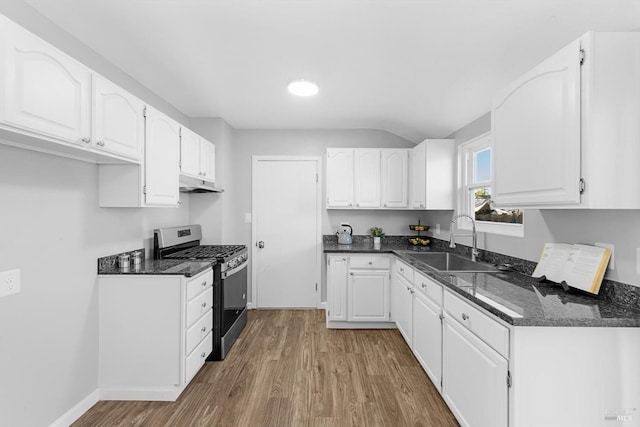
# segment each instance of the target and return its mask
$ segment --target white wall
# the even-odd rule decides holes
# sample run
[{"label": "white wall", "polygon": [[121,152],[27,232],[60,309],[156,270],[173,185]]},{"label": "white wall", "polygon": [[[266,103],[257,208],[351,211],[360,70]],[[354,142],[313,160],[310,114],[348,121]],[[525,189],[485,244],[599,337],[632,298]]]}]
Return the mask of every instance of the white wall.
[{"label": "white wall", "polygon": [[[368,130],[235,130],[233,137],[233,165],[235,185],[234,189],[235,199],[235,237],[239,243],[252,247],[251,223],[245,222],[245,213],[251,213],[251,181],[252,155],[305,155],[320,156],[323,160],[326,155],[326,148],[331,147],[410,148],[415,144],[385,131]],[[343,221],[351,223],[356,234],[368,234],[368,229],[372,226],[381,226],[389,234],[405,234],[404,227],[418,219],[416,213],[400,213],[396,211],[362,211],[326,210],[323,206],[321,219],[323,235],[335,233],[338,224]],[[323,270],[322,301],[326,299],[325,283]],[[322,201],[326,198],[324,183]],[[327,164],[323,161],[323,175]],[[249,301],[251,301],[251,289],[249,289]],[[251,269],[247,272],[251,278]]]},{"label": "white wall", "polygon": [[221,193],[194,193],[189,195],[190,201],[190,223],[202,225],[203,231],[202,244],[236,244],[235,231],[234,201],[236,192],[233,165],[233,153],[232,128],[223,120],[219,118],[191,118],[191,129],[215,144],[216,148],[216,185],[225,191]]},{"label": "white wall", "polygon": [[181,208],[157,208],[135,209],[98,207],[97,192],[98,185],[96,165],[0,145],[0,270],[21,269],[22,293],[0,299],[0,426],[41,426],[48,425],[97,388],[98,363],[97,258],[145,246],[149,255],[154,228],[188,221],[189,199],[183,196]]},{"label": "white wall", "polygon": [[[607,271],[605,277],[609,279],[640,286],[640,277],[637,264],[637,251],[640,246],[640,210],[547,210],[527,209],[524,213],[524,238],[511,237],[480,233],[478,245],[489,250],[533,261],[538,261],[545,242],[560,242],[592,244],[596,242],[610,243],[615,245],[615,271]],[[490,130],[490,114],[486,114],[453,134],[449,138],[455,138],[459,144]],[[449,239],[449,226],[452,212],[430,212],[427,216],[428,224],[433,225],[439,222],[444,230],[440,238]],[[461,243],[470,244],[469,239],[461,238]]]},{"label": "white wall", "polygon": [[[188,223],[189,198],[183,195],[181,208],[130,209],[98,208],[97,195],[97,166],[89,164],[0,145],[0,271],[17,268],[22,271],[22,294],[0,299],[0,426],[42,426],[50,424],[97,388],[98,362],[96,278],[98,257],[146,246],[149,255],[153,228]],[[188,118],[100,56],[40,15],[21,0],[3,0],[0,4],[0,12],[178,121],[188,125]]]}]

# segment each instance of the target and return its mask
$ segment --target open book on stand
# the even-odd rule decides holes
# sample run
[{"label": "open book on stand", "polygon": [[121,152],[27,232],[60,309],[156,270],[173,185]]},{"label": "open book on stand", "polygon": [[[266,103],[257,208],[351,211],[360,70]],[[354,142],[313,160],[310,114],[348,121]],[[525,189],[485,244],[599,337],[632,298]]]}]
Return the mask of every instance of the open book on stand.
[{"label": "open book on stand", "polygon": [[539,262],[532,275],[534,277],[541,278],[558,283],[586,291],[594,294],[598,294],[611,254],[611,249],[579,244],[546,243]]}]

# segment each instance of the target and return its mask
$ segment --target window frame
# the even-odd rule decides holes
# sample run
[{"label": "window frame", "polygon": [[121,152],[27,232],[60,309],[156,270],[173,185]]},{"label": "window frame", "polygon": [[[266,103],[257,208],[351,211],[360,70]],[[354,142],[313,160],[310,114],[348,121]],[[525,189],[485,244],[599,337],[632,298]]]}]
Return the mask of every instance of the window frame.
[{"label": "window frame", "polygon": [[[495,187],[494,180],[494,148],[491,132],[487,132],[458,145],[457,150],[458,175],[456,212],[466,214],[475,218],[475,213],[471,207],[471,191],[487,187],[491,187],[492,193]],[[481,232],[517,237],[524,237],[524,216],[523,218],[523,224],[519,224],[483,221],[476,221],[476,231]],[[477,183],[473,182],[474,169],[473,164],[474,159],[473,154],[487,148],[491,148],[491,157],[490,180]],[[471,230],[472,226],[471,221],[466,218],[460,218],[457,223],[457,228],[465,230]]]}]

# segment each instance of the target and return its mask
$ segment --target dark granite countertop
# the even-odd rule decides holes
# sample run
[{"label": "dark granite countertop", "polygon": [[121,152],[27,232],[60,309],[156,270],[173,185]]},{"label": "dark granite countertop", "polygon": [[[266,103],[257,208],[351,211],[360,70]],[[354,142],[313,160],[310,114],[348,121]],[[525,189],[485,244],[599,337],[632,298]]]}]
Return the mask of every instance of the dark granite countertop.
[{"label": "dark granite countertop", "polygon": [[[417,270],[442,284],[448,289],[472,302],[506,322],[515,326],[599,327],[640,327],[640,311],[627,307],[572,289],[565,291],[558,285],[550,283],[540,283],[529,275],[514,271],[485,273],[442,273],[411,257],[411,252],[431,250],[423,247],[413,247],[402,242],[392,240],[377,250],[373,250],[373,244],[365,240],[355,241],[353,245],[339,245],[334,241],[325,238],[324,253],[392,253]],[[441,244],[436,251],[447,251]]]},{"label": "dark granite countertop", "polygon": [[[204,271],[213,265],[211,262],[205,262],[165,259],[161,260],[151,259],[143,259],[141,265],[135,266],[132,261],[129,268],[119,268],[117,264],[117,258],[119,254],[98,258],[98,275],[181,275],[187,277],[192,277]],[[145,253],[144,249],[139,249],[138,252],[141,252],[143,258]],[[126,253],[132,253],[136,251],[123,252]]]},{"label": "dark granite countertop", "polygon": [[98,271],[98,275],[180,275],[188,277],[194,276],[204,271],[212,265],[210,262],[201,262],[178,260],[160,260],[151,259],[144,260],[140,266],[134,266],[132,265],[128,268],[122,269],[116,266],[102,269]]}]

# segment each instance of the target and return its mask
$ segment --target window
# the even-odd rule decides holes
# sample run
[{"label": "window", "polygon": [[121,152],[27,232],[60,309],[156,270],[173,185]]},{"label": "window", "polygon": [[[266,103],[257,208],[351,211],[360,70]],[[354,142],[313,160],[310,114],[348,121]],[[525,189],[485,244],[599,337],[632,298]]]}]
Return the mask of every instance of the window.
[{"label": "window", "polygon": [[[501,209],[493,204],[491,197],[493,180],[492,143],[491,135],[487,133],[460,145],[458,151],[459,169],[458,202],[458,212],[467,214],[475,219],[478,231],[523,237],[523,209]],[[471,229],[470,221],[465,221],[461,219],[458,224],[459,228]]]}]

